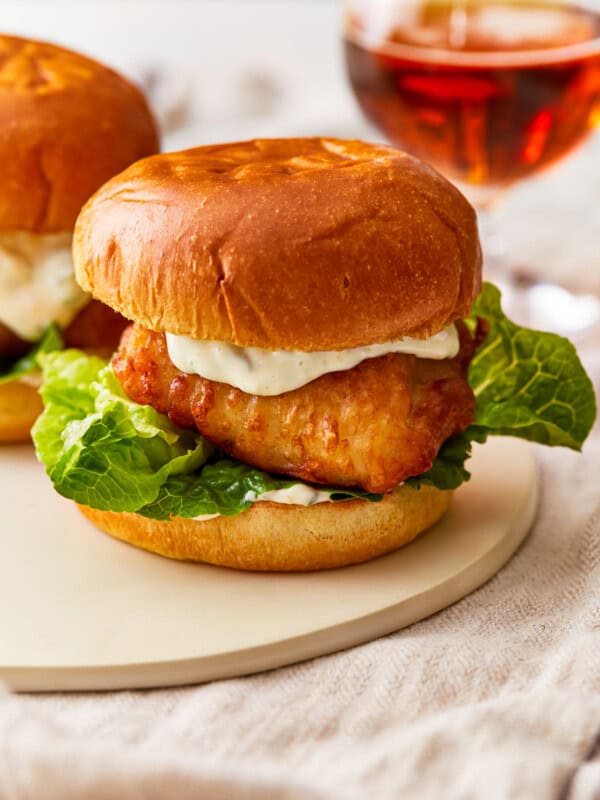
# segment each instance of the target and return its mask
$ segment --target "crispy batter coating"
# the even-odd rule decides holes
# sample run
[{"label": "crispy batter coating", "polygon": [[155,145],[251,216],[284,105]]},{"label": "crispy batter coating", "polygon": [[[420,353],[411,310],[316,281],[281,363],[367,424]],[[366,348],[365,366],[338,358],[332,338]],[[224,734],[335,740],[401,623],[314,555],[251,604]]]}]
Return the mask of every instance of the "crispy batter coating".
[{"label": "crispy batter coating", "polygon": [[291,475],[311,482],[342,486],[359,486],[372,492],[385,492],[409,476],[420,474],[430,467],[444,439],[466,427],[473,419],[475,401],[465,375],[476,344],[461,323],[461,350],[457,358],[437,361],[396,354],[367,360],[352,369],[325,375],[296,390],[272,397],[249,395],[233,387],[179,371],[169,359],[164,335],[134,324],[126,330],[112,365],[129,398],[168,414],[173,423],[181,427],[196,428],[223,451],[247,463],[275,473]]}]

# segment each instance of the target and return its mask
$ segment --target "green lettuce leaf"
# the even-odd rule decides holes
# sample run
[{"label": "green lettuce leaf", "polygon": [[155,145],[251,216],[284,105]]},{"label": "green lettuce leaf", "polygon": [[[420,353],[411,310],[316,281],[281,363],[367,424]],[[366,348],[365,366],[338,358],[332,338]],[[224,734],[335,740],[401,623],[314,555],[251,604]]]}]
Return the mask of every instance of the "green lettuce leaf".
[{"label": "green lettuce leaf", "polygon": [[[208,514],[236,514],[249,507],[248,492],[257,496],[267,491],[286,488],[298,482],[288,478],[279,478],[219,454],[199,435],[174,427],[165,415],[129,400],[107,362],[75,350],[67,350],[40,357],[44,380],[41,392],[45,408],[32,431],[38,457],[45,465],[50,478],[59,493],[79,503],[103,510],[138,513],[157,519],[168,519],[173,515],[192,517]],[[381,497],[358,490],[319,489],[330,492],[334,500],[362,497],[375,500]]]},{"label": "green lettuce leaf", "polygon": [[404,482],[418,489],[423,485],[428,485],[444,490],[453,490],[457,488],[464,482],[470,480],[470,474],[465,467],[465,463],[471,455],[473,442],[484,443],[488,434],[475,426],[471,426],[463,432],[446,440],[443,444],[431,468],[426,472],[418,476],[409,478]]},{"label": "green lettuce leaf", "polygon": [[561,336],[520,327],[506,318],[501,309],[499,289],[487,282],[474,304],[472,315],[486,320],[489,327],[488,336],[475,355],[469,370],[469,381],[477,400],[475,424],[493,435],[510,435],[547,445],[568,447],[575,450],[580,450],[594,422],[596,414],[596,402],[593,386],[582,365],[573,344]]},{"label": "green lettuce leaf", "polygon": [[53,322],[46,329],[39,342],[24,356],[16,361],[10,366],[0,370],[0,385],[19,378],[27,374],[30,374],[40,369],[39,357],[43,354],[63,349],[64,343],[59,328]]},{"label": "green lettuce leaf", "polygon": [[[249,494],[255,498],[269,491],[288,488],[297,483],[294,479],[277,477],[231,458],[220,457],[215,461],[207,464],[195,472],[168,478],[162,486],[156,501],[138,510],[138,513],[152,518],[166,520],[172,516],[193,517],[209,514],[234,515],[246,509],[252,504]],[[319,486],[319,491],[329,492],[333,502],[356,498],[377,501],[382,499],[382,495],[368,493],[359,489],[345,489]]]},{"label": "green lettuce leaf", "polygon": [[210,448],[204,440],[174,427],[167,418],[149,406],[142,406],[128,400],[110,367],[101,359],[88,356],[76,350],[67,350],[40,357],[44,381],[41,393],[46,408],[35,424],[32,433],[37,452],[58,492],[76,501],[102,510],[135,511],[156,499],[161,486],[168,477],[197,469],[206,461]]},{"label": "green lettuce leaf", "polygon": [[459,436],[450,438],[443,446],[431,469],[423,475],[408,480],[413,485],[429,484],[441,489],[456,488],[471,476],[463,465],[471,453],[472,442],[482,443],[490,435],[512,436],[551,446],[562,446],[580,450],[595,420],[596,402],[593,386],[580,361],[574,346],[566,339],[555,334],[537,331],[517,326],[502,313],[499,289],[485,282],[482,292],[473,305],[471,318],[466,322],[472,331],[476,328],[478,318],[485,320],[488,326],[487,337],[476,353],[470,366],[468,378],[476,398],[475,423]]}]

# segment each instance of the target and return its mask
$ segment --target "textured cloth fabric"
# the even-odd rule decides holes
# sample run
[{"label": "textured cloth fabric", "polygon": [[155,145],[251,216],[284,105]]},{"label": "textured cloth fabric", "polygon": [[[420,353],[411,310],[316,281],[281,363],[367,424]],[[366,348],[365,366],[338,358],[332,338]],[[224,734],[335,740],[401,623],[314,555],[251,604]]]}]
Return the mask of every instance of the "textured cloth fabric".
[{"label": "textured cloth fabric", "polygon": [[[538,448],[542,490],[537,520],[531,534],[509,564],[487,584],[453,606],[402,631],[348,651],[260,675],[183,689],[99,694],[20,696],[0,694],[0,800],[139,798],[286,800],[389,800],[419,798],[597,800],[600,795],[600,436],[597,430],[582,454]],[[600,367],[593,347],[589,347],[589,370],[599,376]]]}]

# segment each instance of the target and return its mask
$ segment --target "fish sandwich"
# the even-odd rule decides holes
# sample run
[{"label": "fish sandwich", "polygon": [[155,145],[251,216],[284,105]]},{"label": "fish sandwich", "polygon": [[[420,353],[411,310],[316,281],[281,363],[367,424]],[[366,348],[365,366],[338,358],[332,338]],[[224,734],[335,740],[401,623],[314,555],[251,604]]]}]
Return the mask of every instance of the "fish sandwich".
[{"label": "fish sandwich", "polygon": [[[452,490],[469,476],[464,466],[472,441],[482,441],[490,432],[542,437],[520,426],[521,412],[507,413],[527,372],[519,368],[511,387],[500,388],[504,360],[520,330],[502,316],[496,288],[481,284],[481,254],[474,211],[459,191],[430,167],[393,148],[337,139],[262,140],[201,148],[144,159],[107,183],[85,206],[76,224],[74,254],[77,279],[85,291],[132,321],[110,366],[74,352],[46,361],[43,393],[47,407],[34,432],[38,453],[58,491],[75,500],[95,524],[112,535],[163,555],[247,569],[300,570],[339,566],[368,559],[404,545],[436,522],[449,507]],[[561,422],[552,420],[552,443],[577,447],[593,415],[593,393],[570,344],[566,343],[577,391],[588,399],[577,411],[578,430],[558,431]],[[504,396],[504,422],[495,427],[489,409]]]}]

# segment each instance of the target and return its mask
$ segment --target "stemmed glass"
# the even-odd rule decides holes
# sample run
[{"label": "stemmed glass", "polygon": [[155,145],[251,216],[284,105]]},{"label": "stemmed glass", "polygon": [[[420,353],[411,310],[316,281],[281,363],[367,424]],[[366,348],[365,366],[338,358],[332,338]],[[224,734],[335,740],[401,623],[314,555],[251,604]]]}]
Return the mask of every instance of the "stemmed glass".
[{"label": "stemmed glass", "polygon": [[580,144],[600,120],[600,4],[576,5],[565,0],[350,0],[346,5],[344,40],[347,67],[352,88],[364,113],[395,144],[430,163],[460,186],[478,210],[488,276],[502,284],[515,297],[525,297],[529,320],[575,335],[599,323],[600,301],[592,296],[578,297],[555,285],[538,283],[521,268],[518,272],[493,224],[494,208],[510,187],[558,161]]}]

